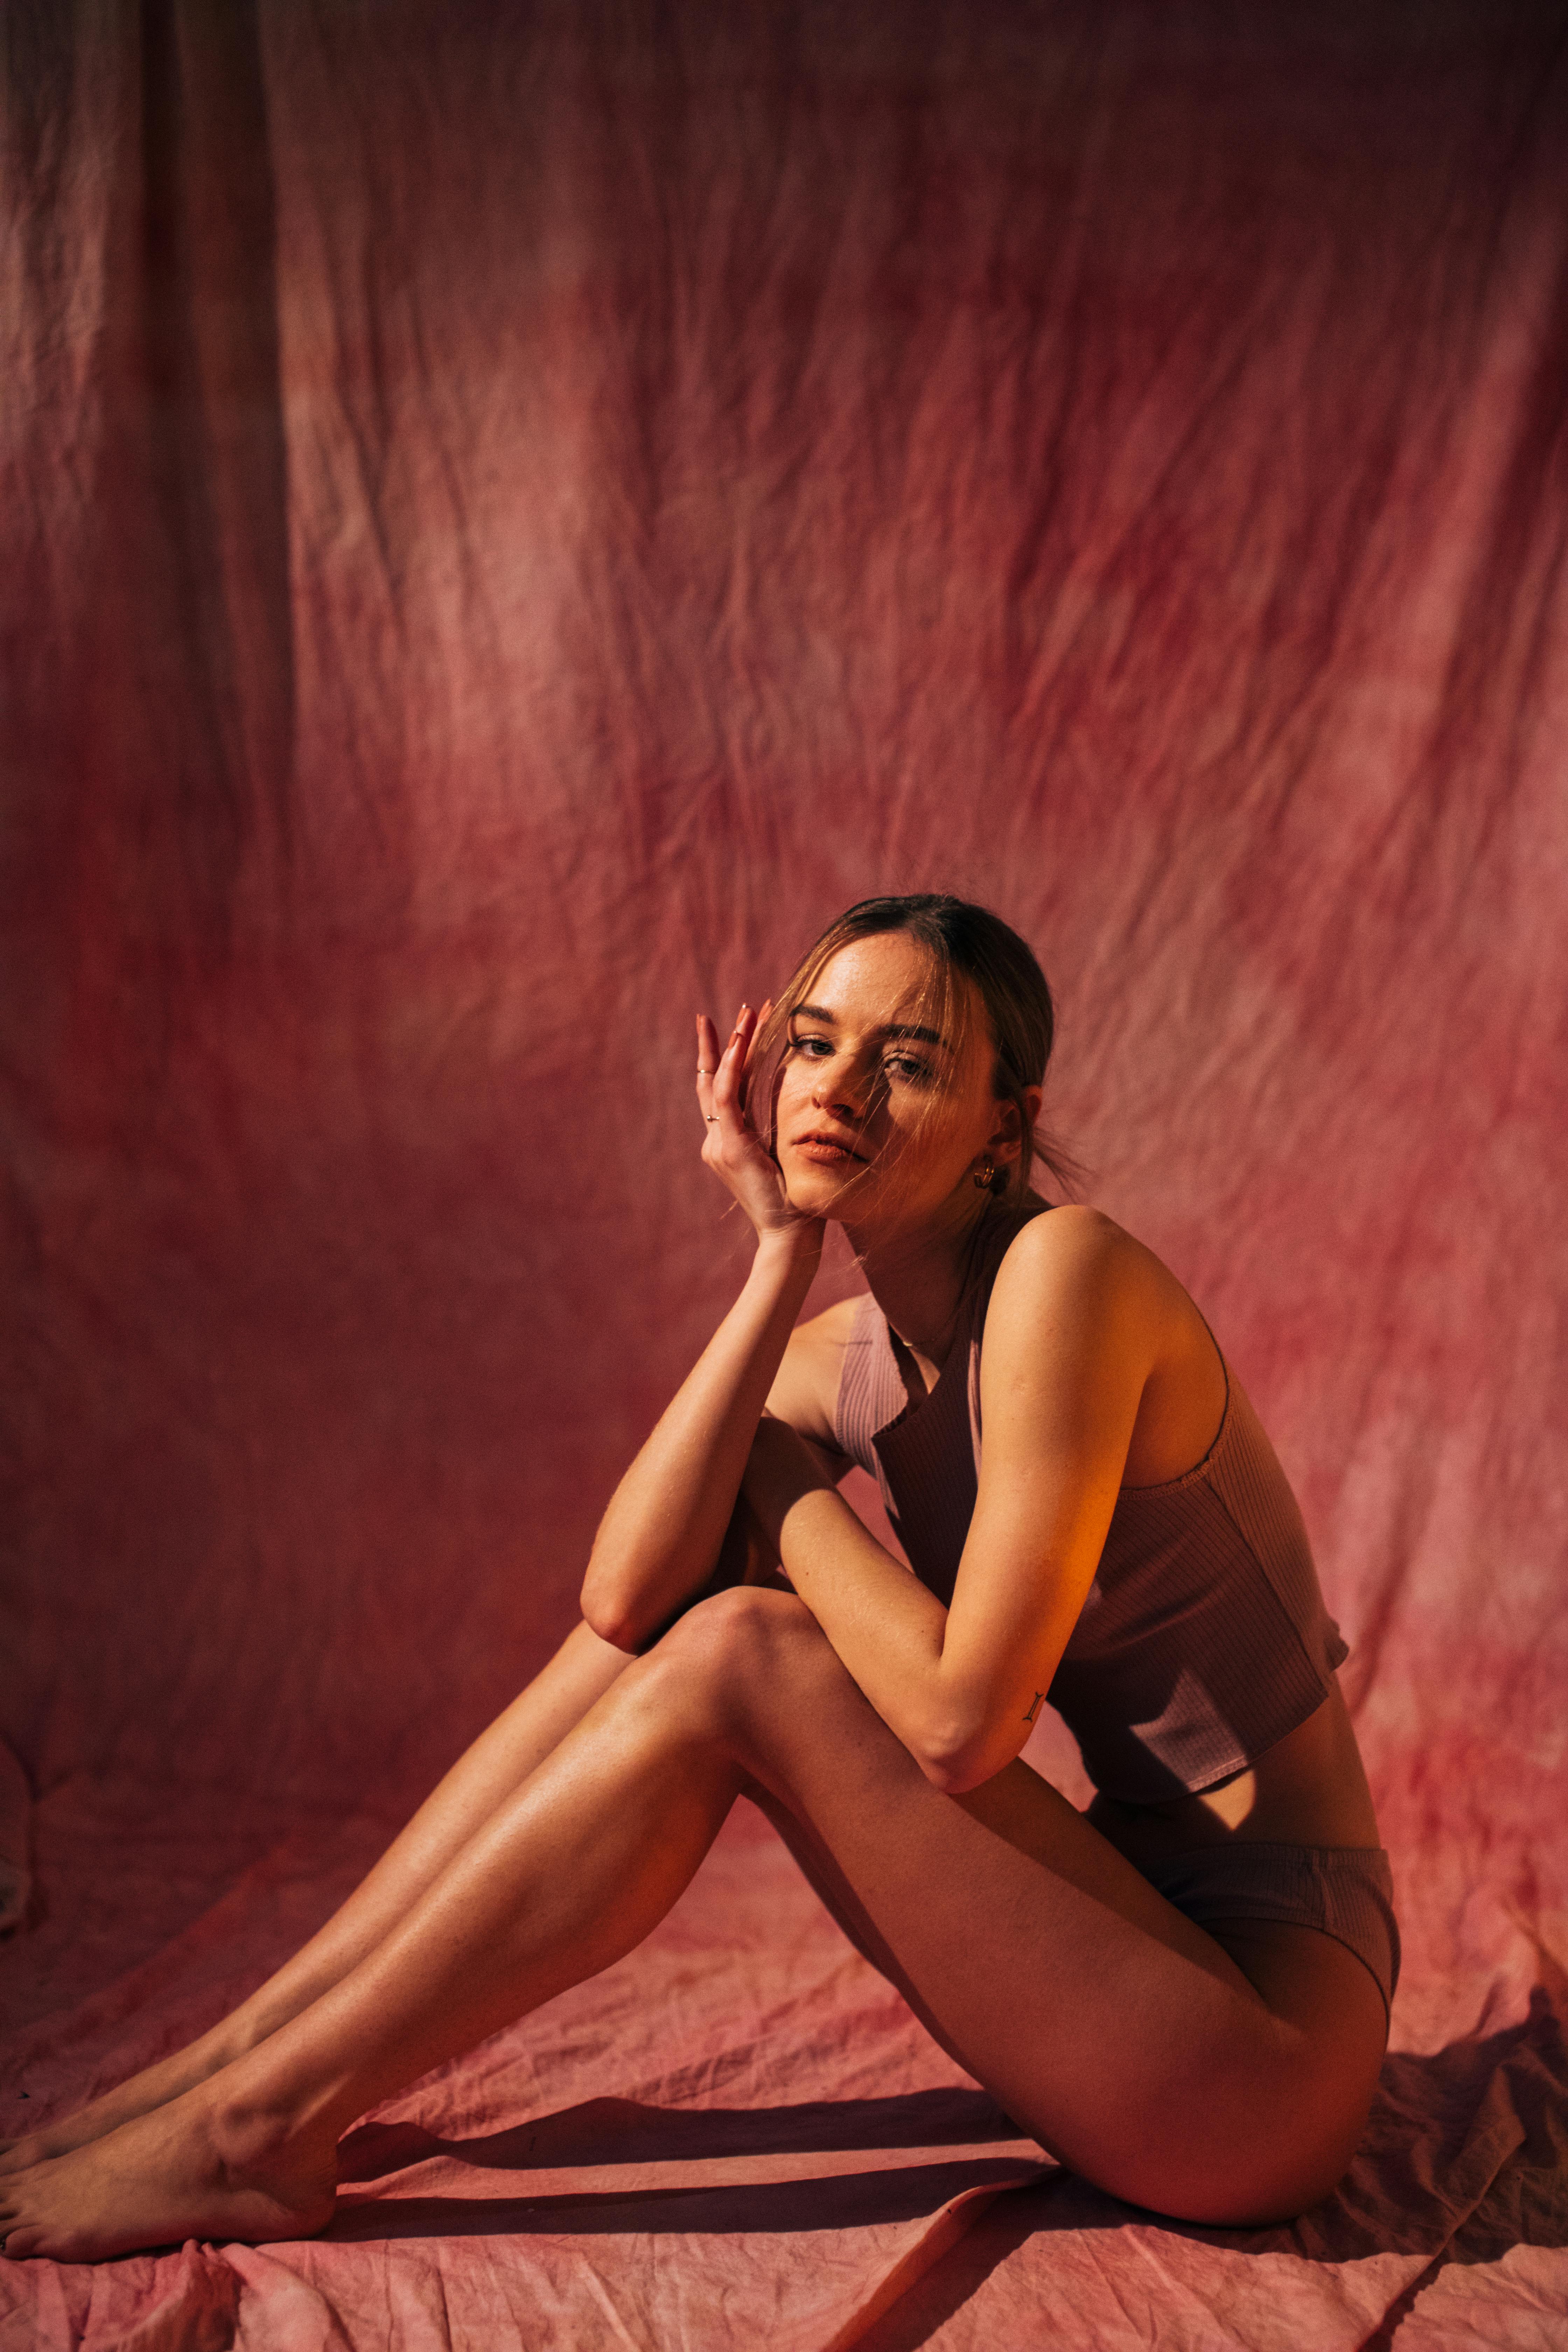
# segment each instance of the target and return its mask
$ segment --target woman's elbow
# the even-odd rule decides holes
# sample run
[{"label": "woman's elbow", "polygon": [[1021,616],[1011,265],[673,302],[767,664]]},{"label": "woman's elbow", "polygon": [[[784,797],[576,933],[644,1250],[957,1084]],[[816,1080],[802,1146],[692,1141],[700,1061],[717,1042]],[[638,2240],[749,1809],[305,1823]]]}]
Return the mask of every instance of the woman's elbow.
[{"label": "woman's elbow", "polygon": [[646,1643],[652,1629],[645,1625],[629,1595],[617,1587],[617,1580],[598,1571],[591,1562],[580,1593],[579,1606],[584,1622],[597,1637],[615,1648],[635,1655]]},{"label": "woman's elbow", "polygon": [[913,1751],[923,1774],[932,1786],[952,1796],[962,1796],[990,1780],[1013,1759],[997,1754],[995,1741],[982,1728],[954,1724],[928,1730]]},{"label": "woman's elbow", "polygon": [[990,1762],[945,1764],[922,1760],[921,1769],[930,1783],[943,1793],[956,1798],[965,1795],[995,1776],[996,1771],[1003,1768]]},{"label": "woman's elbow", "polygon": [[607,1645],[622,1652],[629,1658],[638,1656],[647,1643],[647,1636],[637,1625],[629,1619],[596,1611],[591,1612],[584,1608],[582,1612],[583,1621],[598,1638]]}]

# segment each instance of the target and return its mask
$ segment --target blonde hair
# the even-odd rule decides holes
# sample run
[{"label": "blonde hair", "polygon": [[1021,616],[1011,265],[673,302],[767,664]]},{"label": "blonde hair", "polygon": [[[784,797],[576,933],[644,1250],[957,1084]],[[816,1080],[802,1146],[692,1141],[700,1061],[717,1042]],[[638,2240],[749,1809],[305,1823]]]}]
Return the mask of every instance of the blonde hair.
[{"label": "blonde hair", "polygon": [[946,893],[868,898],[842,913],[815,941],[782,987],[753,1049],[752,1066],[771,1105],[776,1101],[778,1071],[788,1043],[790,1020],[830,960],[850,943],[883,933],[906,931],[927,951],[929,982],[921,998],[933,1024],[961,1051],[967,1036],[974,997],[979,997],[994,1057],[993,1087],[996,1099],[1013,1101],[1018,1111],[1021,1147],[1016,1162],[996,1171],[989,1190],[1001,1203],[1016,1207],[1029,1195],[1031,1171],[1037,1160],[1065,1185],[1074,1173],[1071,1159],[1030,1119],[1026,1092],[1043,1084],[1054,1041],[1055,1012],[1047,979],[1028,944],[994,912]]}]

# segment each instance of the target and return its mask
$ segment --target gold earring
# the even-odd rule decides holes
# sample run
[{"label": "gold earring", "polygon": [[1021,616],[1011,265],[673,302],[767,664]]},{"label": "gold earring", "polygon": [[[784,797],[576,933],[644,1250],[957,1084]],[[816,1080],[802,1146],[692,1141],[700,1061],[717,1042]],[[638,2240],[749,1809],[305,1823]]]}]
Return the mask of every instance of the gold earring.
[{"label": "gold earring", "polygon": [[992,1188],[996,1171],[991,1157],[987,1154],[980,1170],[975,1172],[973,1181],[976,1188],[986,1192]]}]

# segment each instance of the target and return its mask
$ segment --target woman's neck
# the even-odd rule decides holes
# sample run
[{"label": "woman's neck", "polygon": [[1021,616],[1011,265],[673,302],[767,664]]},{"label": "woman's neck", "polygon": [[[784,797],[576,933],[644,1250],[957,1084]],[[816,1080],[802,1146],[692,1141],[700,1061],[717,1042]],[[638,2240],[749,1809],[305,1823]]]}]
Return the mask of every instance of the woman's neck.
[{"label": "woman's neck", "polygon": [[953,1337],[973,1259],[977,1228],[998,1206],[969,1187],[971,1201],[958,1194],[931,1221],[889,1233],[846,1228],[871,1291],[893,1332],[932,1373],[941,1370]]}]

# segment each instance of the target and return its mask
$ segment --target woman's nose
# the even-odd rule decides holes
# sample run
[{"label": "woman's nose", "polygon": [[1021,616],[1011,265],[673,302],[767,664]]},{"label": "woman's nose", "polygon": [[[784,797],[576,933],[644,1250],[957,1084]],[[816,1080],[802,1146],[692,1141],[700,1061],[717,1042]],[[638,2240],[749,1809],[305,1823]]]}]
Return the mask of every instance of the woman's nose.
[{"label": "woman's nose", "polygon": [[849,1063],[836,1059],[826,1066],[820,1066],[812,1090],[813,1105],[819,1109],[831,1109],[857,1122],[862,1115],[861,1105],[862,1087],[857,1084],[857,1073]]}]

